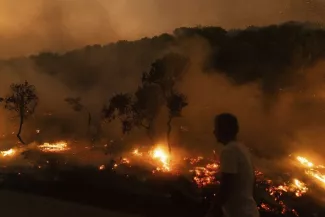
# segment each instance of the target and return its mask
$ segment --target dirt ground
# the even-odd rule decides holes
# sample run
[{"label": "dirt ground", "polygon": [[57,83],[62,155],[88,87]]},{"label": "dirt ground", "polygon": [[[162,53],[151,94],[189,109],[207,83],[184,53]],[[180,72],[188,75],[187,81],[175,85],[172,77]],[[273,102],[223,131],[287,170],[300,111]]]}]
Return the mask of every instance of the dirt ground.
[{"label": "dirt ground", "polygon": [[19,217],[23,216],[28,217],[45,217],[43,216],[52,217],[139,217],[139,216],[113,212],[92,207],[80,205],[68,202],[64,202],[57,200],[45,197],[31,195],[22,193],[18,193],[10,191],[4,190],[0,190],[0,198],[1,216],[8,217]]}]

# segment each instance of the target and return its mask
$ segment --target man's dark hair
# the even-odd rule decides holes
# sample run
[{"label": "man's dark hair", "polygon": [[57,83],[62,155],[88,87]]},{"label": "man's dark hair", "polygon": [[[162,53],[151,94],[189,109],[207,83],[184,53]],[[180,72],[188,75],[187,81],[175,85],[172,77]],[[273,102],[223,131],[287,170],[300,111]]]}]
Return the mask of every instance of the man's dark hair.
[{"label": "man's dark hair", "polygon": [[223,136],[228,138],[231,139],[235,138],[237,134],[239,131],[239,127],[237,118],[233,115],[229,113],[224,113],[217,115],[215,118],[215,125],[218,130]]}]

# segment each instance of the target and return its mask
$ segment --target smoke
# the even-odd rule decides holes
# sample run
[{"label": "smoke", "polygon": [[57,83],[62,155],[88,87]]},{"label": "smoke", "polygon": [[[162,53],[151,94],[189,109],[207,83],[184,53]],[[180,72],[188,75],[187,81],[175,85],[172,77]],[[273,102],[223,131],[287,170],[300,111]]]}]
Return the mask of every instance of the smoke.
[{"label": "smoke", "polygon": [[45,51],[64,51],[91,44],[102,44],[123,39],[132,40],[143,37],[151,36],[170,31],[180,26],[190,26],[203,25],[220,26],[227,29],[234,28],[242,28],[253,25],[259,26],[280,23],[292,20],[306,22],[324,22],[324,3],[320,0],[251,0],[247,1],[205,0],[199,2],[192,0],[165,1],[161,0],[141,0],[137,1],[125,0],[118,1],[110,0],[91,0],[69,1],[54,0],[50,1],[44,0],[31,0],[27,2],[23,2],[18,5],[9,0],[2,0],[0,4],[0,49],[0,57],[9,57],[23,55]]},{"label": "smoke", "polygon": [[[11,64],[2,66],[0,77],[0,95],[8,94],[10,83],[27,81],[36,86],[40,102],[34,117],[26,121],[23,132],[25,137],[33,138],[30,134],[37,128],[42,129],[39,141],[60,140],[64,138],[86,140],[87,130],[87,115],[84,111],[76,112],[63,100],[67,97],[82,96],[82,103],[92,112],[94,125],[100,125],[100,112],[103,105],[114,92],[134,92],[140,83],[142,71],[146,70],[155,59],[169,51],[177,51],[189,56],[191,60],[190,69],[178,86],[179,90],[188,96],[189,106],[184,109],[183,117],[173,120],[173,143],[186,149],[211,153],[211,149],[220,149],[213,137],[213,119],[216,114],[223,112],[231,112],[238,117],[240,124],[240,139],[253,149],[255,155],[263,158],[285,156],[290,153],[309,150],[315,148],[321,153],[325,153],[325,149],[319,146],[324,139],[321,133],[324,129],[324,100],[325,94],[322,88],[324,84],[324,62],[320,61],[311,67],[304,69],[303,79],[293,79],[290,87],[284,87],[277,91],[277,97],[266,98],[264,89],[258,79],[238,85],[226,76],[227,72],[218,71],[207,74],[202,71],[206,59],[210,53],[211,45],[204,39],[197,37],[182,41],[172,48],[162,45],[149,46],[150,39],[127,45],[122,43],[106,47],[93,48],[98,51],[86,50],[68,53],[57,62],[56,58],[49,59],[49,65],[43,68],[33,59],[24,58]],[[167,30],[175,25],[192,25],[194,21],[187,22],[207,8],[206,15],[196,17],[207,21],[196,21],[202,24],[211,24],[223,22],[230,27],[239,27],[251,21],[223,12],[217,13],[221,20],[206,18],[216,3],[221,4],[226,12],[228,3],[205,1],[196,9],[190,0],[184,10],[182,1],[176,3],[171,11],[179,9],[180,16],[170,23],[168,21],[172,16],[164,16],[165,22],[158,18],[158,12],[163,13],[167,8],[158,1],[137,6],[131,10],[130,5],[112,2],[109,9],[99,0],[95,6],[87,1],[64,1],[54,1],[49,4],[44,1],[33,1],[38,2],[35,8],[30,5],[25,6],[35,9],[28,12],[35,15],[29,33],[23,34],[23,29],[16,29],[11,32],[19,38],[12,37],[6,44],[16,43],[9,52],[20,54],[34,50],[62,50],[90,43],[104,43],[110,37],[127,38],[128,30],[134,30],[134,37],[144,34],[150,35],[163,29]],[[121,140],[121,126],[117,121],[106,125],[102,130],[104,134],[99,143],[102,145],[114,139],[125,149],[134,145],[144,143],[145,132],[139,128]],[[0,130],[9,134],[17,128],[18,120],[12,121],[7,111],[1,111]],[[163,142],[166,122],[163,113],[156,124],[160,126],[158,134]],[[123,19],[112,19],[119,14],[111,12],[124,7],[129,8]],[[254,18],[259,26],[269,22],[278,22],[279,17],[269,20],[257,19],[259,12]],[[91,15],[83,16],[83,25],[74,20],[73,13],[78,19],[85,8]],[[279,9],[280,3],[266,6],[275,11]],[[131,19],[136,10],[140,14],[138,18]],[[101,14],[100,19],[95,21],[90,17]],[[97,22],[105,23],[105,27],[95,27]],[[139,24],[148,21],[145,29]],[[241,10],[248,11],[253,10],[243,6]],[[117,21],[121,22],[120,29],[115,26]],[[182,132],[181,127],[185,127],[189,132]],[[80,145],[89,144],[89,141],[83,141]],[[127,23],[127,16],[133,22]],[[6,146],[12,145],[11,139]],[[51,14],[45,12],[51,8]],[[261,4],[261,12],[265,5]],[[18,46],[24,41],[24,46]],[[88,30],[91,25],[94,29]],[[123,22],[129,24],[124,26]]]},{"label": "smoke", "polygon": [[[276,97],[266,100],[264,91],[259,81],[238,85],[223,73],[219,72],[206,74],[202,70],[205,60],[211,48],[208,42],[201,38],[193,38],[183,41],[176,47],[171,48],[170,51],[178,51],[190,56],[191,62],[189,71],[179,85],[179,90],[188,96],[189,103],[181,118],[176,118],[174,122],[173,139],[176,146],[190,147],[194,150],[211,152],[211,150],[220,148],[216,143],[212,133],[213,128],[212,123],[215,115],[222,112],[232,112],[239,118],[241,131],[240,138],[249,146],[254,149],[256,156],[269,157],[288,154],[293,151],[310,149],[310,147],[318,147],[321,153],[325,150],[317,145],[324,139],[321,133],[324,128],[324,117],[325,106],[323,100],[325,94],[322,88],[324,83],[323,62],[319,62],[310,68],[305,69],[304,78],[291,82],[292,86],[281,89]],[[50,74],[42,72],[32,59],[23,59],[17,64],[2,68],[0,90],[3,96],[8,93],[10,84],[27,80],[36,87],[41,101],[34,117],[26,122],[25,137],[39,127],[43,135],[43,140],[49,140],[62,139],[62,136],[71,134],[82,139],[87,132],[87,112],[76,112],[63,100],[67,97],[82,96],[82,103],[92,112],[94,125],[100,124],[100,112],[103,105],[114,92],[134,92],[140,83],[141,73],[131,73],[125,80],[118,72],[125,70],[119,61],[111,66],[118,69],[112,73],[99,73],[101,79],[95,80],[95,84],[86,89],[78,89],[72,88],[62,80],[61,74]],[[103,131],[108,136],[107,140],[121,138],[121,126],[117,121],[106,125]],[[10,134],[18,124],[8,118],[12,116],[2,110],[1,121],[2,131]],[[127,144],[141,143],[145,134],[144,130],[139,129],[124,138]],[[156,123],[160,127],[158,135],[164,140],[165,125],[164,112]],[[135,61],[132,67],[138,72],[145,70],[150,64],[145,67],[141,66]],[[79,73],[63,75],[73,81]],[[181,126],[186,128],[190,131],[186,133],[180,131]],[[46,116],[49,112],[53,116]],[[166,51],[159,54],[163,55]]]},{"label": "smoke", "polygon": [[[290,154],[309,154],[315,158],[325,153],[325,148],[321,145],[325,138],[323,133],[325,126],[325,98],[324,86],[325,78],[324,69],[325,63],[321,60],[304,71],[302,80],[299,76],[292,76],[291,81],[292,85],[280,88],[277,92],[277,96],[272,98],[266,98],[264,90],[259,81],[251,82],[239,85],[234,82],[222,72],[205,74],[202,70],[202,65],[211,47],[203,40],[199,40],[194,43],[190,41],[184,42],[184,48],[190,48],[186,51],[191,57],[191,69],[178,88],[188,96],[189,106],[184,109],[183,117],[173,123],[177,126],[186,126],[190,131],[181,135],[181,141],[192,150],[212,152],[211,150],[219,150],[221,146],[217,145],[212,133],[213,129],[213,120],[216,115],[223,112],[229,112],[234,114],[238,117],[240,125],[240,133],[239,138],[252,149],[254,155],[260,158],[271,159],[282,157],[286,158]],[[300,74],[299,70],[293,74]]]}]

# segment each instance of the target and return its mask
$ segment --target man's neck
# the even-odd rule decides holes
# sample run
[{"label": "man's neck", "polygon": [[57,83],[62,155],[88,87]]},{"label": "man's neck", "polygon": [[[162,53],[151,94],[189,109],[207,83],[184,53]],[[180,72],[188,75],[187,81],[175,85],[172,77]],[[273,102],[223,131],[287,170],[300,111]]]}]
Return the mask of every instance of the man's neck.
[{"label": "man's neck", "polygon": [[237,141],[236,139],[231,139],[233,140],[230,140],[224,143],[224,145],[228,145],[233,143]]}]

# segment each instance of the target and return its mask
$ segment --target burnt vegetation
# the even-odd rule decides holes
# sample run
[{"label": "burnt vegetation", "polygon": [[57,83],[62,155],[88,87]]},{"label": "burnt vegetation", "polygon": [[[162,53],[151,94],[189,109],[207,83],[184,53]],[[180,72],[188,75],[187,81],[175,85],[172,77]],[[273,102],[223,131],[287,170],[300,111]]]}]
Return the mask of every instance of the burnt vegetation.
[{"label": "burnt vegetation", "polygon": [[36,88],[32,85],[26,81],[23,83],[14,83],[10,85],[10,94],[4,98],[2,99],[4,103],[4,108],[15,114],[16,114],[16,116],[19,120],[19,128],[17,133],[17,137],[22,144],[25,144],[21,137],[21,134],[24,122],[27,118],[34,114],[35,109],[38,104],[38,97],[36,93]]},{"label": "burnt vegetation", "polygon": [[[121,41],[105,45],[94,45],[60,54],[48,52],[26,57],[0,61],[0,69],[10,68],[19,71],[25,65],[27,60],[35,64],[35,70],[55,78],[74,91],[80,93],[79,97],[62,96],[62,102],[66,102],[74,111],[84,114],[87,119],[87,128],[89,132],[94,120],[93,116],[100,116],[100,124],[106,122],[109,128],[112,121],[117,121],[121,126],[120,132],[126,137],[137,129],[143,130],[149,139],[151,146],[155,145],[158,135],[157,130],[158,118],[164,114],[164,133],[170,154],[173,149],[172,131],[176,129],[176,119],[181,119],[186,108],[191,106],[192,101],[186,92],[182,92],[180,85],[189,70],[191,63],[190,55],[182,46],[187,43],[195,43],[202,40],[208,44],[209,48],[203,62],[202,69],[203,73],[224,73],[234,84],[241,85],[253,82],[257,82],[260,86],[267,102],[276,98],[279,93],[279,89],[292,87],[293,77],[295,82],[303,81],[306,76],[305,70],[317,62],[325,58],[325,30],[316,25],[289,22],[284,24],[261,27],[252,27],[242,30],[231,30],[227,31],[219,27],[199,27],[191,28],[183,27],[174,30],[173,34],[164,34],[151,38],[145,38],[135,41]],[[112,194],[112,204],[120,209],[125,209],[113,201],[116,196],[120,205],[128,198],[130,204],[141,201],[152,202],[148,197],[144,199],[127,192],[121,193],[124,186],[131,186],[143,187],[144,180],[140,181],[133,177],[120,177],[110,170],[106,173],[90,168],[72,168],[69,172],[61,171],[56,166],[60,163],[55,163],[55,177],[48,183],[37,181],[30,177],[13,175],[7,185],[13,188],[32,189],[27,184],[21,188],[21,183],[27,183],[39,192],[58,197],[64,197],[85,203],[89,203],[106,207],[107,194]],[[26,81],[22,83],[15,83],[11,84],[6,96],[0,99],[5,109],[14,114],[19,121],[17,137],[22,144],[29,144],[20,137],[24,124],[29,117],[33,116],[40,100],[38,95],[37,88]],[[190,199],[174,189],[184,184],[184,180],[177,176],[176,180],[150,180],[152,185],[161,190],[161,186],[169,190],[161,194],[167,194],[179,204],[186,204],[191,207],[200,207],[196,210],[201,215],[207,204],[199,204],[202,198],[196,195],[199,202]],[[96,115],[89,104],[84,104],[86,94],[98,86],[107,102],[101,102],[102,108]],[[124,90],[112,95],[113,91],[120,90],[118,83],[129,77],[136,77],[138,82],[133,89]],[[152,215],[161,205],[161,201],[170,205],[164,196],[157,199],[155,209],[150,210]],[[59,160],[51,155],[51,161],[47,157],[42,160],[42,164],[50,164]],[[93,192],[100,192],[104,189],[103,193],[95,200],[90,201],[84,197],[94,198],[98,196]],[[99,137],[113,141],[106,134],[101,131]],[[211,196],[211,189],[204,189],[203,196]],[[79,189],[85,189],[85,195],[71,193],[71,191],[78,192]],[[183,216],[197,215],[193,208],[191,213],[183,213]],[[110,168],[118,164],[113,160],[109,165],[102,165]],[[84,179],[92,184],[90,189],[88,185],[79,182]],[[283,216],[279,213],[267,213],[271,216]],[[53,192],[46,187],[50,185],[54,188]],[[307,201],[299,201],[306,207]],[[58,185],[57,176],[62,177]],[[122,189],[114,189],[120,185]],[[101,183],[99,188],[96,183]],[[178,216],[182,214],[181,210]]]},{"label": "burnt vegetation", "polygon": [[140,127],[145,129],[150,140],[154,143],[154,128],[155,120],[163,106],[168,110],[167,127],[167,140],[169,152],[171,152],[170,134],[172,129],[172,122],[173,118],[181,116],[182,109],[187,106],[187,99],[185,95],[177,92],[176,88],[176,84],[180,81],[182,76],[186,71],[189,60],[181,55],[174,53],[170,53],[154,62],[148,72],[144,72],[142,76],[142,84],[134,94],[117,94],[110,99],[108,105],[103,109],[104,117],[110,121],[111,121],[117,118],[121,121],[123,133],[129,133],[133,127]]}]

